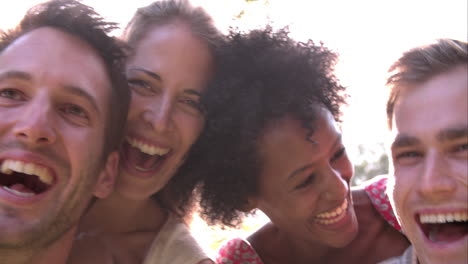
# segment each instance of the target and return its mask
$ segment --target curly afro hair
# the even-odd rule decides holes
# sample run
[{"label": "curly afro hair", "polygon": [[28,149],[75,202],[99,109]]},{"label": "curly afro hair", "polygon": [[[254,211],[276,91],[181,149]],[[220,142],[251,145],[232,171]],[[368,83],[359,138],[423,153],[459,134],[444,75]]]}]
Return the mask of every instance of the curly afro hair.
[{"label": "curly afro hair", "polygon": [[288,35],[288,29],[273,31],[270,26],[264,29],[247,32],[237,32],[232,30],[220,50],[215,78],[201,99],[206,109],[206,126],[199,139],[194,145],[183,169],[194,178],[203,178],[203,182],[199,189],[201,207],[203,216],[208,223],[234,227],[241,223],[243,216],[252,212],[245,212],[249,197],[256,195],[258,188],[258,177],[261,167],[256,146],[257,140],[267,122],[289,114],[301,121],[304,127],[309,130],[309,136],[313,133],[317,106],[326,107],[339,122],[340,107],[345,101],[344,87],[340,85],[333,72],[337,56],[321,44],[317,46],[312,40],[305,43],[293,41]]}]

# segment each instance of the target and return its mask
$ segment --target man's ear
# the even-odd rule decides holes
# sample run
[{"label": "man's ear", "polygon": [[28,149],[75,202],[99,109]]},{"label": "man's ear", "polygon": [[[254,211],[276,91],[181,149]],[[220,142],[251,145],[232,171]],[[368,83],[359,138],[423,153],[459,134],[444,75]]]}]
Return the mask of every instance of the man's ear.
[{"label": "man's ear", "polygon": [[117,174],[118,176],[119,155],[117,151],[113,151],[108,157],[103,169],[100,173],[96,182],[95,189],[93,193],[95,197],[100,198],[104,198],[108,196],[113,190],[116,180]]}]

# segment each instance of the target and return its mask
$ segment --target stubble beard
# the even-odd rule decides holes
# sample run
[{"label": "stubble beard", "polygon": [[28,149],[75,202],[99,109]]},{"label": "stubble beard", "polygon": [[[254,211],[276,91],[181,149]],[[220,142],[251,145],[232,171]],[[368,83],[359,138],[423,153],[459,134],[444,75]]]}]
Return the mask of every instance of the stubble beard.
[{"label": "stubble beard", "polygon": [[[3,236],[0,232],[0,252],[12,251],[14,253],[19,254],[19,252],[29,252],[33,255],[46,249],[62,237],[78,224],[79,219],[85,211],[93,196],[91,191],[97,179],[98,174],[101,170],[101,164],[93,164],[79,174],[80,179],[88,179],[83,181],[65,198],[65,202],[61,209],[57,210],[52,216],[46,216],[35,225],[30,228],[25,228],[15,241],[2,239]],[[6,216],[13,219],[19,214],[18,209],[10,207],[4,207],[2,211],[7,212]],[[55,211],[53,208],[48,212]]]}]

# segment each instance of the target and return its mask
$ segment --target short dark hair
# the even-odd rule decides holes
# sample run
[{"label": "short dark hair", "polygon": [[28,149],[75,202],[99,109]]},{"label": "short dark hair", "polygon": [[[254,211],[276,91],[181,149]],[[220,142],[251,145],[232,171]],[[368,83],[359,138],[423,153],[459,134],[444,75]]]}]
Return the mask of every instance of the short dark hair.
[{"label": "short dark hair", "polygon": [[116,23],[107,22],[98,14],[92,8],[74,0],[53,0],[36,5],[28,10],[26,14],[17,27],[1,34],[0,39],[0,54],[13,42],[20,37],[36,29],[43,27],[52,27],[76,36],[86,42],[94,49],[103,61],[111,83],[111,90],[108,109],[110,110],[107,119],[106,124],[103,155],[104,159],[110,152],[118,149],[124,134],[127,115],[130,99],[130,93],[124,73],[124,67],[125,55],[124,46],[116,39],[109,36],[107,34],[118,27]]},{"label": "short dark hair", "polygon": [[270,26],[266,28],[245,33],[231,30],[226,43],[220,48],[219,63],[215,70],[215,78],[201,99],[207,110],[205,128],[198,141],[192,148],[190,157],[182,168],[189,175],[195,178],[204,178],[200,189],[200,204],[204,218],[211,224],[220,223],[229,226],[237,226],[241,221],[248,203],[248,198],[258,194],[258,179],[261,167],[260,154],[257,148],[257,141],[268,122],[290,115],[298,119],[309,132],[308,137],[316,130],[316,117],[321,107],[329,110],[338,122],[340,115],[340,107],[345,101],[344,87],[340,85],[333,72],[337,57],[334,53],[322,45],[316,45],[313,41],[297,42],[290,38],[287,28],[275,31]]},{"label": "short dark hair", "polygon": [[462,41],[450,39],[440,39],[435,43],[414,48],[406,52],[390,67],[389,71],[392,75],[387,79],[387,84],[390,88],[390,94],[387,103],[387,120],[389,128],[392,129],[393,117],[395,104],[398,99],[402,89],[414,85],[421,84],[438,75],[451,70],[460,65],[468,65],[468,43]]}]

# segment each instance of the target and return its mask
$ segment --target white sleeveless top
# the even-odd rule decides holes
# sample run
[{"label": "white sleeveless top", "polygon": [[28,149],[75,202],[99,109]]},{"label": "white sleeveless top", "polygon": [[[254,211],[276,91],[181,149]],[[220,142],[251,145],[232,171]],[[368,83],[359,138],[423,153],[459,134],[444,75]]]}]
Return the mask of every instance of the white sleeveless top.
[{"label": "white sleeveless top", "polygon": [[208,256],[198,244],[194,237],[191,235],[190,231],[180,218],[170,213],[169,216],[163,227],[157,235],[154,240],[143,263],[144,264],[196,264],[205,259],[210,259]]}]

